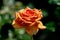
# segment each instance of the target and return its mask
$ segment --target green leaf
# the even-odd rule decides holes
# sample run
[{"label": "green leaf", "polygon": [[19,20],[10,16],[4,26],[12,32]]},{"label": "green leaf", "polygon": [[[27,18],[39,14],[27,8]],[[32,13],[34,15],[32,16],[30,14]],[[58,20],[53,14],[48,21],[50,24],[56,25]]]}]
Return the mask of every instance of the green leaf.
[{"label": "green leaf", "polygon": [[31,35],[27,34],[24,28],[20,28],[22,29],[15,29],[15,32],[17,36],[15,37],[19,40],[32,40],[32,37],[34,36],[29,36]]},{"label": "green leaf", "polygon": [[34,6],[31,2],[30,4],[29,2],[28,7],[33,8],[34,8]]},{"label": "green leaf", "polygon": [[60,18],[60,6],[56,8],[54,13],[55,13],[56,16],[59,20]]},{"label": "green leaf", "polygon": [[47,11],[43,9],[42,11],[43,17],[47,17],[48,16],[48,12]]},{"label": "green leaf", "polygon": [[53,22],[48,22],[46,25],[47,29],[52,31],[53,33],[55,30],[55,23]]},{"label": "green leaf", "polygon": [[24,34],[23,36],[23,40],[32,40],[32,36],[28,35],[29,34]]}]

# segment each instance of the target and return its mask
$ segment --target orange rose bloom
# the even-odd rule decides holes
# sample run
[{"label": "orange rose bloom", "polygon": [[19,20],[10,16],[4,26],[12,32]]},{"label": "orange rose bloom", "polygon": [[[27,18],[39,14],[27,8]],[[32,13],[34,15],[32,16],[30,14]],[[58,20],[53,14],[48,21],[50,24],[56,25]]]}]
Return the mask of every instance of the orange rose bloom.
[{"label": "orange rose bloom", "polygon": [[24,9],[22,9],[19,11],[15,13],[15,17],[17,18],[14,19],[12,24],[14,28],[25,28],[27,33],[31,35],[36,34],[38,32],[39,28],[41,29],[45,29],[47,27],[43,26],[43,25],[41,21],[40,21],[42,17],[42,11],[37,9],[31,9],[28,7]]}]

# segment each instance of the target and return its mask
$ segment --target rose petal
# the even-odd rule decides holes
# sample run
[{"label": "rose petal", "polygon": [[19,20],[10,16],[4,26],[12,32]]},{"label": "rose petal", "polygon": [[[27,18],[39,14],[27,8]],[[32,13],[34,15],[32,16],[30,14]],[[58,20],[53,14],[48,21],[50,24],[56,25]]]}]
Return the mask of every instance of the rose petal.
[{"label": "rose petal", "polygon": [[21,18],[21,17],[18,13],[18,15],[20,19],[21,20],[25,22],[26,23],[31,23],[33,22],[29,22]]},{"label": "rose petal", "polygon": [[23,26],[18,25],[13,19],[13,23],[12,24],[14,28],[23,28]]},{"label": "rose petal", "polygon": [[29,35],[32,35],[37,33],[38,31],[38,27],[36,26],[31,26],[26,29],[26,30]]},{"label": "rose petal", "polygon": [[45,27],[41,21],[37,21],[38,24],[39,22],[38,27],[38,28],[42,29],[46,29],[46,25]]}]

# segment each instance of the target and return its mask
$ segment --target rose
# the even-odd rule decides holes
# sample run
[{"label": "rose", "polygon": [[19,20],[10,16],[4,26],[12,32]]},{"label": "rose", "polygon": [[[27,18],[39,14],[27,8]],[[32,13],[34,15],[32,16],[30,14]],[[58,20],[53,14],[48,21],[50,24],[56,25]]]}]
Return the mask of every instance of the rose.
[{"label": "rose", "polygon": [[43,26],[43,25],[41,21],[40,21],[42,17],[42,11],[37,9],[31,9],[28,7],[26,8],[21,10],[15,13],[16,15],[15,21],[14,19],[12,24],[14,28],[26,28],[26,32],[31,35],[36,34],[38,32],[39,28],[41,29],[45,29],[47,27]]}]

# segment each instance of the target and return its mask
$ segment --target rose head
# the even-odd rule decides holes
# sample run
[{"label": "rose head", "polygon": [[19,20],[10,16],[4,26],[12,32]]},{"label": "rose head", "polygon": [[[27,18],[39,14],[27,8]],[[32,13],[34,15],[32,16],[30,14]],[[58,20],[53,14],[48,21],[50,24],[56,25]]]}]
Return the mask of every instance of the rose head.
[{"label": "rose head", "polygon": [[15,18],[16,16],[15,21],[14,19],[12,24],[14,28],[25,28],[27,33],[31,35],[36,34],[38,32],[39,28],[41,29],[45,29],[47,27],[43,26],[43,25],[41,21],[40,21],[42,17],[42,11],[37,9],[31,9],[28,7],[26,8],[21,10],[15,13]]}]

